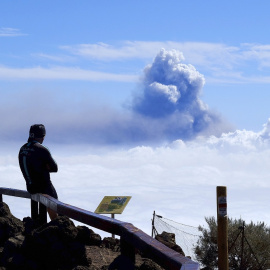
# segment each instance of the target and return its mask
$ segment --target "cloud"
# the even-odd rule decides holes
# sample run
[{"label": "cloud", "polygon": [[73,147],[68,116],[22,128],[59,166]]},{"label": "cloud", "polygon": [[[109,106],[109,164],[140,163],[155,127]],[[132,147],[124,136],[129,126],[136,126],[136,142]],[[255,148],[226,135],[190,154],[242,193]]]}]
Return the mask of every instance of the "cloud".
[{"label": "cloud", "polygon": [[235,130],[237,131],[222,134],[220,137],[210,136],[207,142],[207,146],[221,149],[225,151],[230,151],[236,149],[254,150],[259,149],[269,148],[270,144],[270,117],[267,122],[263,126],[263,128],[260,132],[256,132],[244,130],[240,131],[241,130]]},{"label": "cloud", "polygon": [[3,80],[69,80],[92,81],[108,81],[129,82],[133,82],[137,80],[137,76],[133,75],[121,74],[101,72],[73,67],[57,67],[45,68],[41,67],[27,68],[11,68],[3,66],[0,66],[0,79]]},{"label": "cloud", "polygon": [[261,69],[270,67],[270,45],[268,44],[243,44],[242,46],[246,48],[246,49],[243,53],[242,58],[244,59],[248,59],[257,61]]},{"label": "cloud", "polygon": [[53,55],[42,53],[33,53],[32,55],[33,57],[47,61],[60,62],[74,62],[75,60],[75,58],[71,56],[63,55]]},{"label": "cloud", "polygon": [[80,44],[72,46],[60,46],[60,49],[64,50],[72,54],[85,58],[96,59],[104,61],[111,61],[136,58],[140,59],[144,58],[148,59],[154,56],[154,52],[158,50],[162,47],[163,42],[139,42],[125,41],[123,45],[119,47],[108,44],[103,43],[91,44]]},{"label": "cloud", "polygon": [[19,29],[7,27],[4,27],[0,28],[0,37],[11,37],[22,36],[26,34],[21,33]]},{"label": "cloud", "polygon": [[183,52],[186,61],[197,67],[205,74],[208,83],[267,83],[267,85],[270,81],[269,73],[268,69],[270,65],[269,48],[269,44],[256,44],[244,43],[237,46],[233,46],[222,43],[198,42],[187,42],[159,41],[155,42],[151,41],[125,41],[115,45],[102,43],[90,44],[80,44],[72,46],[61,46],[60,49],[64,50],[83,59],[93,59],[101,61],[119,61],[137,59],[150,59],[154,57],[156,52],[163,48],[169,51],[174,49]]},{"label": "cloud", "polygon": [[70,45],[60,46],[60,49],[64,50],[72,54],[80,56],[85,58],[96,59],[104,61],[111,61],[136,58],[143,59],[150,59],[154,57],[156,52],[163,48],[167,50],[172,50],[174,49],[183,52],[186,60],[194,65],[201,67],[207,66],[209,69],[214,70],[222,67],[231,71],[236,66],[243,65],[244,62],[251,60],[256,60],[260,63],[264,63],[264,66],[268,66],[270,62],[269,56],[270,48],[270,44],[262,44],[244,43],[237,46],[232,46],[222,43],[198,42],[185,42],[163,41],[123,41],[122,43],[114,45],[103,43]]},{"label": "cloud", "polygon": [[[269,44],[258,44],[244,43],[237,46],[233,46],[222,43],[198,42],[150,41],[124,41],[116,44],[109,44],[101,43],[87,44],[67,45],[57,47],[62,51],[49,54],[47,52],[33,53],[30,56],[51,62],[51,67],[37,67],[15,68],[2,66],[0,77],[1,80],[10,79],[35,79],[58,80],[66,79],[73,80],[78,80],[101,81],[133,81],[137,79],[137,74],[141,68],[138,64],[142,65],[154,58],[156,53],[162,48],[168,51],[174,50],[181,51],[185,57],[185,61],[193,65],[204,74],[208,84],[216,84],[220,83],[233,84],[242,84],[253,83],[270,84],[269,68],[270,64]],[[2,28],[2,36],[20,35],[19,31],[8,28]],[[55,61],[60,62],[78,63],[78,67],[74,66],[70,67],[64,66],[53,67]],[[99,72],[95,71],[97,66],[107,70],[107,72]],[[132,70],[132,74],[124,74],[127,69]],[[119,61],[126,64],[120,66]],[[119,70],[119,72],[115,74],[115,70]],[[136,66],[135,72],[133,67]]]},{"label": "cloud", "polygon": [[214,59],[218,56],[219,62],[223,65],[226,63],[231,66],[230,62],[234,60],[232,54],[239,51],[239,47],[228,46],[224,44],[217,43],[197,42],[178,42],[166,41],[162,42],[158,41],[155,42],[151,41],[123,41],[122,43],[115,45],[102,43],[90,44],[81,44],[70,46],[61,46],[60,49],[64,50],[76,55],[87,58],[97,59],[105,61],[110,61],[136,58],[143,59],[150,59],[154,57],[156,52],[163,48],[167,50],[172,50],[174,49],[183,52],[187,60],[195,65],[203,65],[212,63]]}]

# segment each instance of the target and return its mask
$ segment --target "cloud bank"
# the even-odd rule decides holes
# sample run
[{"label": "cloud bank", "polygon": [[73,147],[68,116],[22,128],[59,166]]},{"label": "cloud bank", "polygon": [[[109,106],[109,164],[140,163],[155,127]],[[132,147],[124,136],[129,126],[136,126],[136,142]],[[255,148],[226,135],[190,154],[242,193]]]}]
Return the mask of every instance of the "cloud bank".
[{"label": "cloud bank", "polygon": [[[216,216],[216,186],[227,186],[228,194],[228,216],[234,218],[241,218],[247,221],[263,221],[269,225],[270,216],[268,207],[270,184],[269,180],[270,144],[270,118],[259,132],[240,130],[224,134],[220,137],[201,138],[187,142],[177,140],[166,145],[157,147],[143,146],[138,146],[126,149],[108,150],[101,151],[99,147],[94,147],[87,144],[83,145],[53,144],[49,141],[45,141],[59,165],[59,172],[52,175],[52,180],[59,194],[60,201],[91,211],[95,210],[104,196],[133,196],[122,215],[116,215],[116,218],[133,224],[151,235],[151,218],[154,210],[158,214],[181,223],[194,226],[205,225],[204,216]],[[18,165],[17,155],[20,144],[15,147],[8,147],[5,152],[2,147],[0,155],[1,186],[21,189],[25,189],[25,184]],[[30,215],[29,200],[4,196],[4,201],[10,203],[12,213],[20,218]],[[104,236],[109,236],[105,233],[100,233]]]}]

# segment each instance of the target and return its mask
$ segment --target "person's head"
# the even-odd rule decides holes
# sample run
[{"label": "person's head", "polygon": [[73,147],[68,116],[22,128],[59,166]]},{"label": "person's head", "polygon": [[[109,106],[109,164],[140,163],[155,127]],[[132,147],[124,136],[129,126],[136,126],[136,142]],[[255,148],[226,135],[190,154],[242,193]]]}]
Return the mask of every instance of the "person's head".
[{"label": "person's head", "polygon": [[35,140],[41,143],[42,143],[46,134],[46,130],[44,125],[42,124],[35,124],[31,126],[29,132],[29,137],[28,141],[33,140]]}]

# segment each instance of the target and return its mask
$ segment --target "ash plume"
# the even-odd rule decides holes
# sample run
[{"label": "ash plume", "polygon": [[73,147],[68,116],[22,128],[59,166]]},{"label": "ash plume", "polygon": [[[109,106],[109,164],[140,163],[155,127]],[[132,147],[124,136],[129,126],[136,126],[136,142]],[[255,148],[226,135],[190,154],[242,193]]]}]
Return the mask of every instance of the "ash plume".
[{"label": "ash plume", "polygon": [[142,90],[140,94],[134,97],[132,107],[133,112],[142,116],[150,121],[159,119],[164,126],[165,137],[187,139],[191,139],[200,134],[213,134],[217,135],[223,131],[227,130],[226,126],[217,114],[209,110],[207,105],[200,99],[201,92],[205,82],[203,75],[198,72],[194,66],[181,63],[184,59],[182,53],[174,50],[170,51],[162,49],[155,58],[152,64],[147,66],[144,71],[144,76],[142,82]]}]

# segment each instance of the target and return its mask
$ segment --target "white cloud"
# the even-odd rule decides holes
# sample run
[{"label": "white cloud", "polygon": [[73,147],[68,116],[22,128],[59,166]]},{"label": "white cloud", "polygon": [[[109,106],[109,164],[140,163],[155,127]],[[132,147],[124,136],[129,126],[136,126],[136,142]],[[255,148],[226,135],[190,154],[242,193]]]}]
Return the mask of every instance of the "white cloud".
[{"label": "white cloud", "polygon": [[[85,58],[95,59],[103,61],[112,61],[134,59],[152,59],[161,48],[168,50],[177,50],[182,52],[185,58],[186,62],[190,63],[200,70],[204,73],[208,83],[270,83],[270,79],[267,70],[270,66],[270,45],[266,44],[241,44],[237,46],[232,46],[221,43],[197,42],[180,42],[166,41],[162,42],[130,41],[125,41],[116,45],[100,43],[94,44],[81,44],[73,46],[62,46],[61,48],[75,55]],[[262,69],[266,69],[266,74],[262,73]]]},{"label": "white cloud", "polygon": [[268,44],[242,44],[243,47],[246,48],[243,52],[243,56],[241,56],[245,59],[249,59],[258,61],[262,68],[263,67],[269,67],[270,65],[270,45]]},{"label": "white cloud", "polygon": [[33,57],[45,60],[59,62],[73,62],[75,61],[75,57],[66,55],[53,55],[42,53],[35,53],[31,55],[33,56]]},{"label": "white cloud", "polygon": [[71,80],[94,81],[109,81],[128,82],[132,82],[137,81],[138,77],[134,75],[120,74],[101,72],[73,67],[59,67],[45,68],[41,67],[25,68],[13,68],[2,66],[0,66],[0,79],[3,80],[21,80],[19,79],[26,80],[34,79],[51,80]]},{"label": "white cloud", "polygon": [[60,48],[69,52],[76,55],[83,57],[96,59],[105,61],[120,60],[125,59],[140,58],[138,59],[144,58],[151,59],[160,49],[164,43],[162,42],[139,42],[125,41],[121,46],[115,46],[103,43],[91,44],[81,44],[73,46],[61,46]]},{"label": "white cloud", "polygon": [[149,59],[153,58],[160,49],[164,48],[167,50],[177,50],[183,52],[186,59],[196,65],[203,65],[212,63],[218,56],[219,64],[225,64],[230,66],[233,61],[232,53],[239,51],[239,48],[225,45],[225,44],[201,42],[178,42],[166,41],[162,42],[130,41],[125,41],[117,46],[103,43],[91,44],[82,44],[71,46],[61,46],[60,48],[68,51],[79,56],[102,60],[107,61],[127,59],[138,58]]},{"label": "white cloud", "polygon": [[7,27],[1,27],[0,30],[0,37],[9,37],[22,36],[26,34],[21,33],[19,29]]},{"label": "white cloud", "polygon": [[[97,63],[104,62],[120,61],[124,62],[121,69],[125,66],[131,70],[129,66],[135,60],[143,61],[143,66],[146,61],[151,61],[162,47],[168,50],[176,50],[182,52],[185,58],[185,62],[193,65],[205,75],[207,83],[255,83],[270,84],[269,72],[270,62],[270,45],[266,44],[241,44],[233,46],[222,43],[198,42],[180,42],[166,41],[162,42],[144,41],[124,41],[117,44],[107,44],[103,43],[89,44],[84,44],[60,46],[61,52],[58,56],[57,52],[51,55],[45,52],[32,54],[32,56],[41,58],[48,61],[73,62],[77,62],[79,67],[58,67],[56,68],[32,67],[21,69],[5,67],[5,73],[0,74],[0,78],[4,79],[5,75],[19,79],[24,77],[31,78],[69,79],[82,80],[96,80],[133,81],[138,79],[134,75],[106,73],[82,69],[80,60],[85,64],[89,65],[89,60],[93,60]],[[0,35],[19,35],[19,30],[2,28]],[[114,64],[114,68],[119,68],[119,64]],[[67,70],[67,76],[61,74]],[[138,73],[138,67],[134,73]],[[106,68],[112,68],[107,65]],[[135,69],[133,64],[132,70]]]},{"label": "white cloud", "polygon": [[263,129],[259,132],[256,132],[244,130],[237,130],[234,132],[225,133],[223,134],[218,138],[214,136],[211,136],[207,141],[208,146],[219,147],[217,148],[222,149],[225,151],[230,151],[235,148],[245,150],[252,150],[269,148],[270,144],[270,118],[269,118],[266,124],[263,125]]}]

